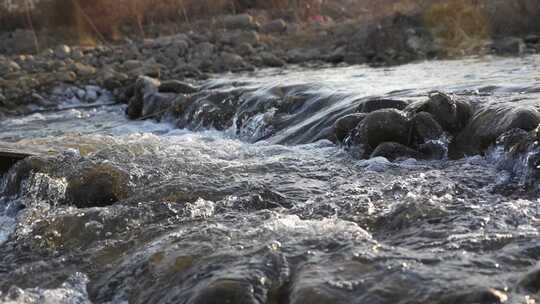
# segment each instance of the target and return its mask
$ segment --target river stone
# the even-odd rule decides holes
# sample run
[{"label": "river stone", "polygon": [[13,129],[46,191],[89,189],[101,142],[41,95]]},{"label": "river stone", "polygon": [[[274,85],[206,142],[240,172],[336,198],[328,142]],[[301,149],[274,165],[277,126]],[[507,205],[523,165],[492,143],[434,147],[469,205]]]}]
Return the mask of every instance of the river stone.
[{"label": "river stone", "polygon": [[497,158],[499,168],[511,173],[511,177],[519,179],[520,184],[528,186],[532,186],[540,180],[540,129],[538,128],[532,131],[528,132],[521,129],[512,129],[502,134],[497,140],[497,145],[503,148],[503,156]]},{"label": "river stone", "polygon": [[56,47],[54,51],[54,54],[57,59],[63,60],[69,57],[71,53],[71,49],[69,46],[65,45],[60,45]]},{"label": "river stone", "polygon": [[130,119],[136,119],[142,116],[145,99],[149,98],[153,94],[158,93],[160,84],[159,80],[155,79],[145,76],[139,76],[136,81],[133,89],[134,95],[130,98],[128,106],[127,114]]},{"label": "river stone", "polygon": [[335,136],[339,142],[343,142],[350,133],[367,115],[366,113],[353,113],[355,114],[350,114],[342,117],[337,120],[334,124]]},{"label": "river stone", "polygon": [[31,156],[17,162],[10,169],[12,173],[6,181],[3,190],[3,194],[9,196],[17,194],[20,190],[23,182],[25,180],[34,172],[46,172],[51,163],[49,159],[33,156]]},{"label": "river stone", "polygon": [[153,119],[166,111],[171,108],[177,95],[169,93],[155,93],[153,94],[149,94],[144,100],[142,112],[142,117],[148,118],[151,116]]},{"label": "river stone", "polygon": [[508,295],[501,291],[495,289],[489,288],[484,289],[470,290],[457,290],[454,294],[448,295],[444,297],[436,303],[445,304],[460,304],[464,303],[487,304],[493,304],[504,303],[508,301]]},{"label": "river stone", "polygon": [[540,291],[540,268],[536,266],[536,268],[526,274],[519,282],[519,286],[524,289],[531,293],[536,294]]},{"label": "river stone", "polygon": [[94,67],[77,62],[73,64],[73,68],[77,74],[77,75],[85,77],[86,76],[90,76],[96,74],[96,70]]},{"label": "river stone", "polygon": [[250,283],[237,280],[229,280],[221,279],[210,284],[206,287],[200,290],[188,303],[195,304],[221,304],[225,303],[246,304],[256,304],[261,303],[254,297],[253,288]]},{"label": "river stone", "polygon": [[417,149],[421,154],[424,159],[444,159],[447,157],[448,151],[447,145],[445,142],[439,141],[428,141],[428,142],[420,144],[417,148]]},{"label": "river stone", "polygon": [[74,205],[79,208],[98,207],[102,207],[111,205],[120,200],[128,197],[128,189],[129,175],[125,172],[113,166],[107,164],[103,164],[85,169],[79,175],[69,178],[66,193],[66,202]]},{"label": "river stone", "polygon": [[261,32],[266,33],[283,33],[287,31],[287,23],[282,19],[278,19],[269,22],[265,24],[261,27]]},{"label": "river stone", "polygon": [[220,61],[221,64],[223,68],[231,70],[235,70],[245,65],[244,59],[240,55],[232,53],[226,52],[222,52],[219,57]]},{"label": "river stone", "polygon": [[377,146],[377,148],[371,153],[370,158],[380,157],[384,157],[391,161],[393,161],[397,159],[410,158],[420,159],[422,156],[419,152],[413,149],[401,144],[393,142],[384,142]]},{"label": "river stone", "polygon": [[459,158],[468,155],[472,155],[484,152],[490,146],[495,143],[498,137],[509,130],[516,128],[522,129],[528,131],[534,130],[540,123],[540,114],[536,109],[528,107],[504,106],[491,106],[478,111],[462,131],[450,145],[450,157],[455,158]]},{"label": "river stone", "polygon": [[264,52],[260,54],[260,57],[264,65],[271,67],[281,67],[285,65],[287,63],[281,59],[277,57],[277,56],[270,52]]},{"label": "river stone", "polygon": [[371,99],[361,103],[358,107],[357,111],[367,113],[373,112],[377,110],[383,109],[390,108],[401,110],[405,109],[407,107],[408,103],[404,101],[399,100],[387,99]]},{"label": "river stone", "polygon": [[249,43],[240,43],[236,48],[236,52],[241,55],[243,56],[247,56],[252,55],[256,52],[252,45]]},{"label": "river stone", "polygon": [[159,87],[159,92],[168,93],[187,94],[191,94],[197,92],[198,90],[196,87],[188,83],[177,80],[170,80],[166,81],[162,81]]},{"label": "river stone", "polygon": [[426,112],[431,114],[444,130],[454,134],[462,130],[469,120],[472,115],[472,108],[466,101],[457,101],[446,94],[441,92],[438,92],[430,95],[428,100],[423,102],[413,104],[408,107],[405,111],[416,113],[422,112]]},{"label": "river stone", "polygon": [[362,146],[367,154],[363,155],[363,157],[369,156],[372,150],[376,148],[380,144],[384,142],[394,142],[407,145],[409,141],[409,122],[403,113],[395,109],[382,109],[368,114],[358,125],[353,131],[351,137],[351,144]]},{"label": "river stone", "polygon": [[500,135],[497,140],[495,144],[502,146],[505,151],[515,150],[515,146],[516,147],[528,139],[530,133],[522,129],[516,128],[508,131]]},{"label": "river stone", "polygon": [[412,133],[412,141],[416,143],[421,144],[426,142],[430,140],[435,140],[440,138],[443,136],[444,132],[442,128],[432,115],[426,112],[422,112],[415,114],[411,121]]},{"label": "river stone", "polygon": [[225,16],[222,20],[222,24],[225,28],[230,29],[244,29],[246,30],[251,29],[255,29],[258,27],[254,20],[252,16],[248,14],[240,14],[238,15],[233,15]]},{"label": "river stone", "polygon": [[201,43],[196,45],[193,50],[194,57],[204,59],[209,59],[213,55],[215,50],[215,46],[211,43],[207,42],[203,42]]},{"label": "river stone", "polygon": [[520,55],[525,51],[526,45],[523,39],[514,37],[508,37],[506,38],[500,39],[494,42],[492,46],[496,53],[502,55]]},{"label": "river stone", "polygon": [[60,82],[72,83],[76,81],[77,77],[77,76],[74,72],[68,71],[60,71],[56,73],[55,74],[55,79]]}]

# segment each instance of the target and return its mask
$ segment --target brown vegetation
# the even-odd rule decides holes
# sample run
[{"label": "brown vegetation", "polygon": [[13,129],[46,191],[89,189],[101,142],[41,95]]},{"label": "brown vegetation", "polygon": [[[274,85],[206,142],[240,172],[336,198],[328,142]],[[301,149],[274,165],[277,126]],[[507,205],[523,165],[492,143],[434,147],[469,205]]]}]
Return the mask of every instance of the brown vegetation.
[{"label": "brown vegetation", "polygon": [[[165,22],[188,23],[221,15],[263,10],[267,16],[293,18],[297,21],[304,20],[310,16],[319,14],[329,16],[335,19],[359,19],[384,17],[397,11],[407,13],[420,12],[426,24],[433,29],[435,36],[445,40],[450,46],[458,45],[473,38],[491,35],[521,34],[540,31],[540,23],[536,21],[540,16],[540,0],[426,0],[417,1],[409,0],[379,0],[375,1],[363,0],[42,0],[32,12],[32,22],[37,29],[65,27],[75,29],[84,36],[101,35],[111,38],[117,37],[121,28],[136,29],[142,36],[146,26]],[[0,29],[7,30],[29,27],[28,16],[23,12],[9,12],[0,7]]]}]

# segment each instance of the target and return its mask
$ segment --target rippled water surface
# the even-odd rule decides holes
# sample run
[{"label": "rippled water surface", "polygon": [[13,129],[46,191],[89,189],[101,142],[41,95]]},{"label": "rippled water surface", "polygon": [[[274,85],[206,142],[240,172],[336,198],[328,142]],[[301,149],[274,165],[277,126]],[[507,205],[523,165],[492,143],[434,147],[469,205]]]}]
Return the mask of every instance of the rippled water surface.
[{"label": "rippled water surface", "polygon": [[[3,177],[0,190],[0,301],[27,303],[437,303],[537,303],[540,287],[537,262],[540,257],[540,202],[535,193],[519,191],[519,185],[509,191],[496,190],[508,186],[508,173],[496,167],[492,154],[455,160],[422,161],[411,159],[391,162],[383,158],[356,160],[343,148],[327,140],[309,141],[297,134],[309,134],[320,118],[341,111],[367,95],[413,100],[424,99],[429,92],[437,90],[453,93],[480,107],[499,104],[529,105],[540,109],[540,56],[512,59],[493,58],[419,63],[384,69],[361,67],[328,68],[316,70],[267,70],[247,75],[224,75],[203,85],[209,90],[247,89],[253,98],[277,93],[284,86],[301,85],[312,100],[304,106],[314,108],[308,117],[292,117],[285,126],[268,132],[263,115],[222,131],[206,128],[177,129],[172,121],[127,121],[124,105],[39,113],[0,121],[0,140],[21,148],[38,150],[45,157],[18,165]],[[104,206],[65,203],[78,193],[70,188],[74,180],[104,172],[111,174],[116,203]]]}]

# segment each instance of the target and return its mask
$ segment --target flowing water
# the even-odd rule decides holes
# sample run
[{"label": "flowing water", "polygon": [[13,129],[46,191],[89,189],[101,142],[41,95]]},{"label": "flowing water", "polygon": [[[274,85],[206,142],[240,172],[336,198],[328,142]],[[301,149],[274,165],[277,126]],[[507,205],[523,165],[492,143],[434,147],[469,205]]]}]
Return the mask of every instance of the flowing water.
[{"label": "flowing water", "polygon": [[[247,92],[242,108],[259,107],[247,119],[235,114],[233,124],[220,127],[206,124],[197,116],[157,121],[127,121],[124,105],[64,110],[7,119],[0,123],[0,140],[44,152],[47,156],[16,165],[0,182],[0,301],[7,303],[485,303],[537,303],[540,287],[537,262],[540,257],[540,202],[535,191],[520,191],[522,185],[497,165],[497,152],[454,160],[425,161],[410,159],[391,162],[383,158],[356,160],[346,149],[318,136],[328,126],[319,124],[323,117],[345,114],[358,100],[372,95],[413,101],[425,98],[430,91],[439,90],[469,99],[475,106],[528,104],[540,110],[540,56],[512,59],[491,58],[418,63],[393,68],[337,67],[314,70],[298,69],[261,71],[254,74],[221,76],[203,85],[206,90]],[[76,194],[70,184],[82,175],[111,171],[116,203],[97,206],[65,203]],[[279,110],[266,104],[284,101],[280,97],[290,87],[305,98],[302,115],[289,115],[278,123],[268,124]],[[65,92],[56,97],[71,101]],[[507,186],[513,191],[497,191]]]}]

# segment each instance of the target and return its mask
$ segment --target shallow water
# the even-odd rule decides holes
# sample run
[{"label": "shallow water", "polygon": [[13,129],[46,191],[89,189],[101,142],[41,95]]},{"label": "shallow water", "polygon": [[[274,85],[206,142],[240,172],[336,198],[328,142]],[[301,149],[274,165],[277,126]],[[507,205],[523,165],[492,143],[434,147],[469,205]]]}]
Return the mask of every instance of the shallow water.
[{"label": "shallow water", "polygon": [[[498,168],[496,151],[486,156],[473,156],[459,160],[420,161],[409,159],[392,163],[383,158],[359,160],[328,140],[312,141],[318,121],[327,116],[345,112],[362,97],[378,96],[412,100],[424,99],[430,91],[441,90],[466,98],[479,107],[501,104],[529,105],[540,109],[540,56],[514,59],[490,58],[418,63],[392,68],[345,67],[314,70],[266,70],[254,74],[221,76],[204,85],[217,90],[247,90],[256,102],[280,96],[281,87],[299,85],[308,97],[301,115],[288,117],[279,128],[264,125],[274,109],[266,108],[245,122],[217,131],[195,122],[186,129],[177,129],[174,121],[128,121],[121,106],[51,112],[0,121],[0,139],[23,147],[62,152],[50,157],[46,170],[34,170],[10,193],[17,167],[2,178],[0,206],[0,301],[27,303],[142,303],[532,303],[539,300],[539,282],[526,284],[540,257],[540,207],[538,197],[513,185],[509,173]],[[79,208],[65,203],[70,180],[97,166],[127,176],[120,200],[111,206]],[[511,191],[496,191],[509,185]]]}]

